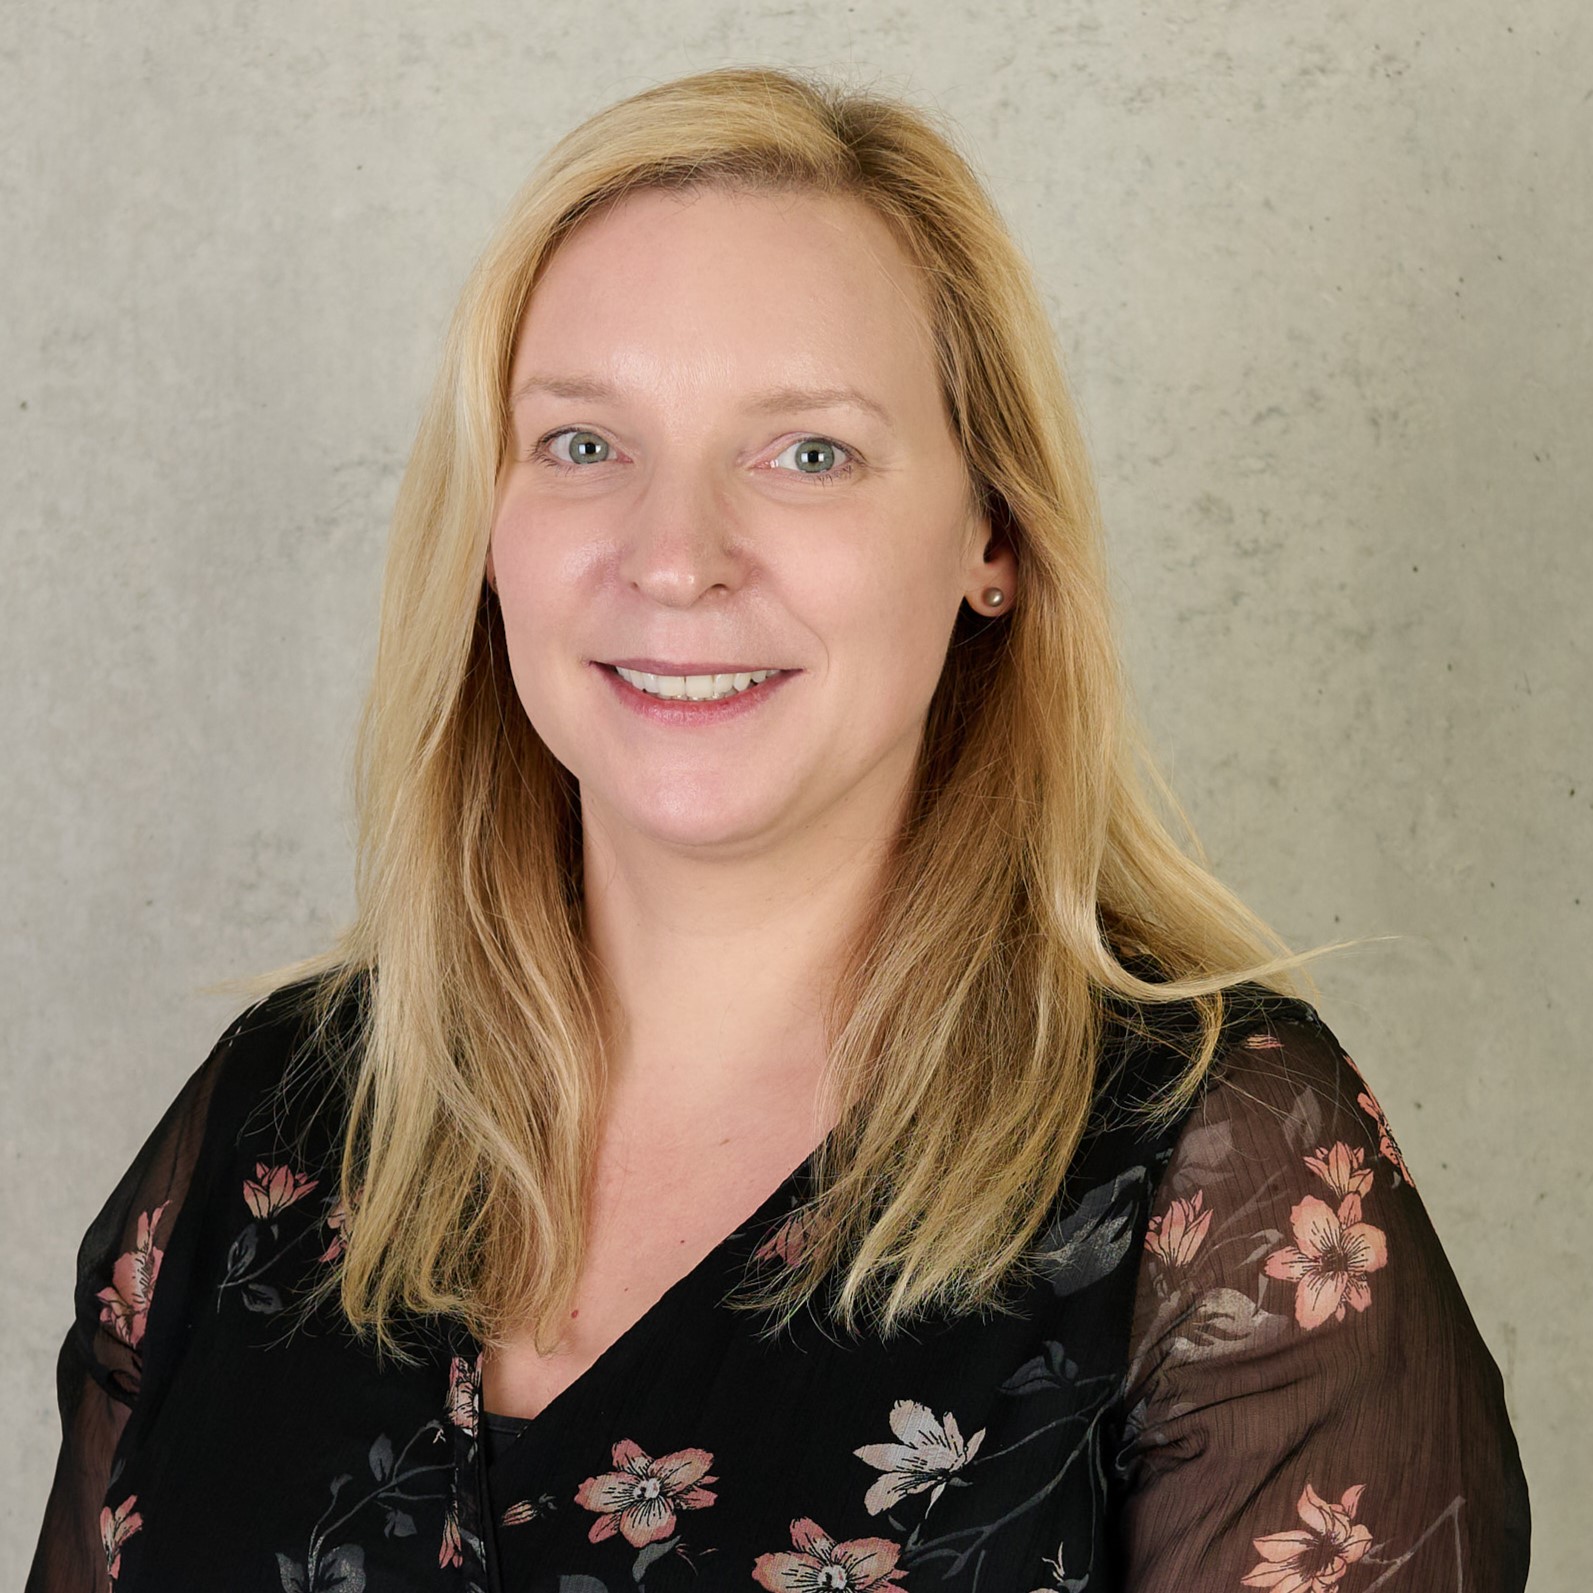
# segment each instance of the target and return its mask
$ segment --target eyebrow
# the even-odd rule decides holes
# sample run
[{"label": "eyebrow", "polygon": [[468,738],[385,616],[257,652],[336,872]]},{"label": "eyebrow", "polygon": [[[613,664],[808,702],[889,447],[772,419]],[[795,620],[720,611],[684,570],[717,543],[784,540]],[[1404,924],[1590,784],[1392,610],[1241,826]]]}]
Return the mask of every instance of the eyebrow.
[{"label": "eyebrow", "polygon": [[[818,387],[783,384],[760,389],[747,396],[746,406],[755,413],[768,414],[784,411],[851,407],[871,415],[888,427],[894,425],[890,413],[880,402],[854,387],[841,385]],[[585,376],[535,375],[522,382],[510,396],[511,407],[522,399],[535,394],[545,394],[563,399],[598,401],[618,401],[622,396],[618,389],[605,381]]]}]

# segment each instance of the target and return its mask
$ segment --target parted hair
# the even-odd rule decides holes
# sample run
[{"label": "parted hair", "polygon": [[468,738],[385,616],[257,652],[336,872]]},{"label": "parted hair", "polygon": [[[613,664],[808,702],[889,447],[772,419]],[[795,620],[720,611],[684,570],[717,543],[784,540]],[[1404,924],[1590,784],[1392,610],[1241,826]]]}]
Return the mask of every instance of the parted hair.
[{"label": "parted hair", "polygon": [[1052,331],[1027,263],[952,131],[937,116],[887,96],[772,69],[731,68],[665,82],[604,109],[558,141],[529,178],[465,284],[397,499],[385,569],[377,652],[355,751],[356,913],[328,951],[228,987],[259,991],[306,979],[319,1033],[357,1001],[333,1072],[343,1105],[341,1192],[351,1214],[344,1253],[323,1284],[352,1325],[401,1358],[406,1313],[460,1315],[486,1344],[527,1327],[551,1351],[582,1270],[584,1213],[607,1077],[600,990],[585,937],[579,790],[528,722],[511,678],[498,599],[483,577],[498,473],[510,436],[508,381],[515,336],[543,268],[581,218],[638,190],[715,188],[855,197],[886,220],[922,278],[945,403],[973,491],[1019,564],[1017,601],[994,622],[962,607],[925,723],[910,801],[876,895],[828,996],[826,1086],[837,1126],[816,1155],[800,1253],[731,1303],[765,1313],[772,1332],[824,1293],[835,1324],[889,1335],[922,1313],[1002,1309],[1074,1157],[1094,1099],[1107,1023],[1150,1021],[1174,1003],[1189,1017],[1176,1082],[1156,1108],[1174,1114],[1194,1096],[1217,1051],[1235,987],[1246,982],[1296,996],[1307,953],[1294,953],[1212,874],[1132,715],[1118,655],[1095,488]]}]

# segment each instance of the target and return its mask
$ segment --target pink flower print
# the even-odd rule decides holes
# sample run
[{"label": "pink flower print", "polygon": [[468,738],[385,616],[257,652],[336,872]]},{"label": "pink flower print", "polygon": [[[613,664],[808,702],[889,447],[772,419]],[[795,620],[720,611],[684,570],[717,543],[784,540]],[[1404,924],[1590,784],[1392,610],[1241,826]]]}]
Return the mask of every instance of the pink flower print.
[{"label": "pink flower print", "polygon": [[286,1166],[270,1167],[257,1161],[255,1179],[245,1179],[242,1196],[254,1217],[266,1221],[316,1188],[319,1181],[295,1173]]},{"label": "pink flower print", "polygon": [[1361,1199],[1352,1193],[1344,1198],[1337,1212],[1316,1196],[1308,1196],[1292,1208],[1290,1219],[1296,1244],[1271,1253],[1264,1264],[1267,1276],[1296,1282],[1295,1315],[1301,1328],[1312,1330],[1332,1317],[1342,1322],[1349,1306],[1363,1312],[1372,1301],[1366,1275],[1385,1266],[1388,1257],[1384,1232],[1361,1221]]},{"label": "pink flower print", "polygon": [[853,1451],[857,1457],[885,1473],[869,1487],[864,1503],[869,1514],[878,1514],[910,1495],[931,1488],[930,1507],[936,1502],[950,1477],[974,1457],[985,1434],[983,1428],[965,1443],[953,1414],[948,1413],[938,1423],[928,1407],[909,1400],[897,1400],[890,1411],[890,1425],[900,1442],[866,1445]]},{"label": "pink flower print", "polygon": [[1374,1120],[1378,1128],[1380,1152],[1385,1159],[1391,1162],[1404,1182],[1414,1188],[1414,1182],[1382,1108],[1370,1091],[1366,1090],[1358,1095],[1358,1103]]},{"label": "pink flower print", "polygon": [[325,1252],[318,1258],[322,1262],[335,1261],[345,1251],[351,1214],[344,1198],[340,1195],[323,1220],[332,1231],[332,1237]]},{"label": "pink flower print", "polygon": [[1353,1522],[1364,1484],[1349,1488],[1336,1506],[1319,1497],[1308,1482],[1296,1507],[1306,1529],[1277,1533],[1252,1540],[1255,1551],[1263,1558],[1242,1580],[1242,1585],[1270,1589],[1275,1593],[1324,1593],[1338,1585],[1352,1564],[1364,1557],[1373,1540],[1366,1526]]},{"label": "pink flower print", "polygon": [[716,1496],[705,1485],[718,1479],[706,1474],[713,1455],[699,1448],[682,1449],[653,1460],[632,1440],[624,1439],[612,1447],[615,1470],[585,1479],[574,1494],[575,1502],[600,1515],[589,1531],[589,1541],[596,1543],[619,1533],[636,1549],[669,1536],[674,1531],[676,1511],[713,1505]]},{"label": "pink flower print", "polygon": [[479,1357],[475,1367],[461,1356],[453,1356],[450,1367],[450,1377],[446,1404],[447,1418],[473,1438],[477,1432],[477,1399],[479,1388]]},{"label": "pink flower print", "polygon": [[1194,1258],[1207,1234],[1213,1213],[1204,1207],[1203,1191],[1197,1190],[1192,1198],[1173,1199],[1165,1212],[1150,1219],[1145,1244],[1147,1250],[1169,1266],[1185,1266]]},{"label": "pink flower print", "polygon": [[130,1347],[138,1347],[144,1334],[153,1289],[163,1256],[163,1250],[154,1244],[154,1233],[169,1203],[165,1202],[152,1211],[140,1214],[135,1249],[121,1254],[114,1266],[112,1283],[98,1292],[97,1297],[102,1303],[99,1321],[117,1338]]},{"label": "pink flower print", "polygon": [[113,1511],[109,1506],[102,1508],[100,1519],[101,1538],[106,1560],[109,1581],[114,1584],[119,1576],[122,1547],[128,1539],[142,1527],[142,1515],[132,1509],[136,1502],[136,1494],[130,1496]]},{"label": "pink flower print", "polygon": [[845,1589],[855,1593],[903,1587],[904,1571],[895,1565],[901,1551],[898,1544],[882,1538],[865,1538],[836,1543],[811,1518],[800,1518],[789,1525],[795,1553],[785,1551],[759,1555],[751,1572],[756,1583],[773,1593],[815,1593],[822,1589]]},{"label": "pink flower print", "polygon": [[450,1504],[445,1518],[439,1556],[439,1568],[457,1567],[463,1564],[463,1545],[455,1506]]},{"label": "pink flower print", "polygon": [[336,1260],[345,1252],[351,1233],[353,1217],[365,1187],[362,1183],[354,1194],[351,1201],[346,1201],[340,1191],[323,1220],[332,1231],[332,1238],[326,1250],[318,1259],[322,1262],[331,1262]]},{"label": "pink flower print", "polygon": [[1313,1155],[1304,1158],[1306,1165],[1323,1178],[1340,1202],[1350,1193],[1362,1199],[1372,1190],[1373,1170],[1365,1165],[1365,1151],[1359,1147],[1353,1150],[1345,1143],[1337,1142],[1330,1149],[1319,1147]]},{"label": "pink flower print", "polygon": [[778,1227],[754,1252],[754,1259],[761,1260],[776,1259],[788,1266],[794,1264],[802,1252],[807,1237],[802,1215],[795,1213],[782,1222]]}]

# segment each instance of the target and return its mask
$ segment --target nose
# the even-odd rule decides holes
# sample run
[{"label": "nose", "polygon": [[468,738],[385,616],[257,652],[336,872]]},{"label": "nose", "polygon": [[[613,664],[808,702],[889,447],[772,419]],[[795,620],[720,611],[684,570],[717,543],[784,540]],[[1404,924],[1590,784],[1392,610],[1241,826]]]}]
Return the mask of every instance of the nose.
[{"label": "nose", "polygon": [[709,465],[675,459],[653,469],[628,508],[621,536],[620,576],[640,593],[667,607],[688,607],[717,585],[733,589],[740,583],[744,562],[744,542],[729,495],[721,490]]}]

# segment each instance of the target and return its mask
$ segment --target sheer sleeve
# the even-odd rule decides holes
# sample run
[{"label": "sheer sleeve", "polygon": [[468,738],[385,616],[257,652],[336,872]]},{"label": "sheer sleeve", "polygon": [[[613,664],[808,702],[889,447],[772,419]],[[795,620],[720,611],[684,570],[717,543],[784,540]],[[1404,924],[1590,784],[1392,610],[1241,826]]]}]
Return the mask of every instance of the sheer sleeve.
[{"label": "sheer sleeve", "polygon": [[242,1018],[227,1031],[171,1103],[84,1234],[77,1257],[73,1316],[57,1360],[57,1397],[63,1434],[26,1593],[86,1593],[108,1587],[121,1543],[139,1527],[135,1501],[114,1498],[118,1445],[139,1398],[150,1344],[181,1316],[182,1268],[163,1265],[170,1241],[192,1188],[220,1068]]},{"label": "sheer sleeve", "polygon": [[1370,1089],[1331,1033],[1302,1002],[1298,1021],[1272,1021],[1230,1047],[1178,1139],[1153,1208],[1140,1271],[1131,1352],[1122,1547],[1132,1593],[1226,1593],[1252,1587],[1279,1593],[1460,1593],[1473,1588],[1508,1593],[1526,1584],[1529,1504],[1497,1369],[1480,1337],[1387,1122]]}]

